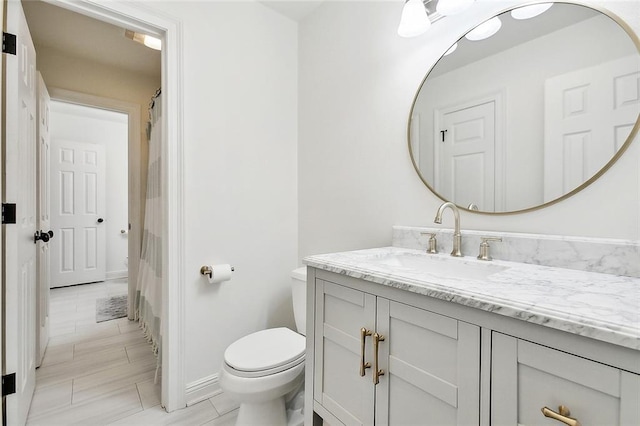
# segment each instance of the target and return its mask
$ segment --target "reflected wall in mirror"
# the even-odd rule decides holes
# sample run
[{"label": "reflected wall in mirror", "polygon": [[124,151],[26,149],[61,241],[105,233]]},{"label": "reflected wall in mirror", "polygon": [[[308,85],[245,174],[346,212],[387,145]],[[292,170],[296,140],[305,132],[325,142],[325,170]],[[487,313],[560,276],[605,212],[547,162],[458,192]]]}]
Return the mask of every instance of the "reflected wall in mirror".
[{"label": "reflected wall in mirror", "polygon": [[640,58],[638,37],[621,22],[601,12],[585,6],[567,3],[555,3],[547,11],[528,20],[514,19],[510,11],[497,15],[503,24],[495,36],[479,41],[459,40],[455,50],[441,58],[427,75],[416,95],[409,119],[409,147],[414,165],[424,183],[441,198],[466,209],[473,203],[482,212],[504,213],[528,210],[552,203],[583,188],[607,169],[621,154],[638,131],[640,112]]}]

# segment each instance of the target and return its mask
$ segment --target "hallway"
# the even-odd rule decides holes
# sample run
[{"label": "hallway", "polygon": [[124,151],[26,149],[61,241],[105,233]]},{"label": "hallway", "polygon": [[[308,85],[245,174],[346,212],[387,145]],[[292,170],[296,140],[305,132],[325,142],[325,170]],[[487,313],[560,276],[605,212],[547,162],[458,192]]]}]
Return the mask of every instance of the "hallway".
[{"label": "hallway", "polygon": [[222,394],[184,409],[168,414],[160,406],[160,384],[154,385],[156,360],[137,323],[124,318],[99,323],[95,322],[96,299],[127,293],[127,280],[114,280],[98,283],[51,289],[50,339],[42,365],[37,371],[36,388],[28,418],[28,425],[79,424],[85,425],[112,424],[145,425],[177,424],[200,425],[233,425],[237,413],[236,406]]}]

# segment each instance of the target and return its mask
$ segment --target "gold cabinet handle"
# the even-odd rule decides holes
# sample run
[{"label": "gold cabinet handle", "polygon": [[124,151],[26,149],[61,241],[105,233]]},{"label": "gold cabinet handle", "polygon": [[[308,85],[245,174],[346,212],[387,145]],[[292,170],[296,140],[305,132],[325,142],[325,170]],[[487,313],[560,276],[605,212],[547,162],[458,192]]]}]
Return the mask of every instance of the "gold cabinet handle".
[{"label": "gold cabinet handle", "polygon": [[374,369],[373,382],[376,386],[379,382],[379,376],[384,375],[384,370],[378,369],[379,361],[379,354],[378,356],[379,348],[379,342],[385,340],[385,336],[378,334],[377,332],[373,334],[374,354]]},{"label": "gold cabinet handle", "polygon": [[572,426],[581,426],[578,420],[574,418],[570,417],[570,410],[565,406],[562,405],[558,407],[558,413],[552,410],[545,406],[541,410],[544,416],[557,420],[567,425]]},{"label": "gold cabinet handle", "polygon": [[360,372],[360,376],[365,376],[365,369],[371,368],[371,364],[365,361],[365,347],[366,337],[372,335],[372,332],[363,327],[360,329],[361,345],[361,357]]}]

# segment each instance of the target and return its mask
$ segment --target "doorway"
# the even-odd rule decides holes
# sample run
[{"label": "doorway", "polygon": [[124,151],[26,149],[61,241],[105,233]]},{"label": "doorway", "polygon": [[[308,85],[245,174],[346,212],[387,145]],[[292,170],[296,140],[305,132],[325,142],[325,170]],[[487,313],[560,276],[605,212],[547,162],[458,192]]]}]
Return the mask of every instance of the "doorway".
[{"label": "doorway", "polygon": [[[61,3],[49,4],[44,2],[30,1],[22,3],[37,50],[37,63],[53,103],[65,106],[67,119],[70,110],[89,109],[95,111],[109,111],[124,116],[125,152],[115,164],[124,174],[125,183],[119,195],[124,202],[100,202],[84,190],[88,188],[86,179],[96,175],[91,171],[75,181],[79,194],[97,205],[104,204],[104,210],[116,203],[125,208],[123,217],[116,218],[113,214],[105,215],[103,209],[94,206],[94,217],[83,216],[91,222],[80,226],[58,226],[53,230],[55,235],[51,242],[52,268],[65,273],[77,273],[80,268],[82,276],[61,281],[59,276],[54,278],[52,288],[114,278],[130,279],[123,285],[106,285],[110,297],[115,289],[127,293],[129,319],[135,319],[136,274],[141,243],[144,190],[146,136],[142,130],[148,118],[143,113],[152,97],[161,83],[161,54],[124,37],[124,29],[58,7]],[[88,297],[82,304],[84,318],[70,320],[68,324],[59,324],[60,330],[54,330],[54,335],[89,326],[90,321],[96,329],[96,301]],[[120,61],[130,56],[132,51],[156,70],[152,76],[134,65],[105,63],[95,56],[96,51],[109,58],[117,57]],[[58,137],[66,143],[87,142],[89,127],[95,127],[95,122],[84,131],[71,124]],[[112,258],[112,268],[108,264],[108,249],[102,255],[96,246],[101,232],[106,239],[110,235],[122,246]],[[70,46],[64,32],[65,27],[75,31],[73,40],[91,41],[94,56],[86,55],[83,46]],[[76,158],[90,156],[89,162],[100,163],[96,150],[71,150],[66,147],[65,153],[77,152]],[[66,196],[60,192],[62,180],[53,181],[54,209],[61,212],[59,199]],[[114,43],[121,54],[117,55],[98,42]],[[61,159],[60,152],[52,153],[52,163]],[[90,242],[94,249],[86,249]],[[103,179],[112,184],[114,179]],[[108,230],[110,223],[114,229]]]},{"label": "doorway", "polygon": [[[139,140],[141,132],[140,105],[132,103],[54,87],[49,89],[52,100],[63,103],[87,107],[119,113],[127,116],[127,128],[128,150],[127,154],[128,184],[128,213],[129,221],[125,227],[116,228],[118,232],[126,230],[126,240],[128,244],[127,266],[128,288],[128,307],[129,319],[134,320],[136,283],[139,261],[137,253],[139,253],[142,238],[139,221],[132,221],[131,218],[142,218],[143,212],[139,194],[143,185],[140,178],[140,169],[145,160],[141,151],[141,144],[130,142]],[[124,221],[116,222],[124,226]]]},{"label": "doorway", "polygon": [[[140,9],[125,3],[102,5],[91,1],[81,0],[46,0],[46,2],[74,11],[84,16],[90,16],[100,21],[162,37],[163,41],[162,66],[162,85],[165,90],[165,114],[167,118],[163,124],[162,153],[164,173],[161,177],[167,195],[162,207],[166,213],[162,235],[166,242],[163,254],[163,276],[164,324],[162,378],[162,404],[169,412],[185,406],[184,345],[175,344],[184,340],[184,293],[185,289],[183,219],[184,175],[183,170],[182,139],[182,58],[180,54],[182,43],[181,22],[151,8]],[[3,321],[7,334],[14,334],[15,322]],[[54,95],[55,87],[51,87],[52,99],[63,99]],[[13,291],[14,283],[7,282],[9,287],[6,291]],[[14,342],[9,339],[6,345],[11,348]],[[139,137],[142,133],[138,130],[135,134]],[[12,262],[3,259],[5,265]],[[138,113],[143,108],[137,107]]]}]

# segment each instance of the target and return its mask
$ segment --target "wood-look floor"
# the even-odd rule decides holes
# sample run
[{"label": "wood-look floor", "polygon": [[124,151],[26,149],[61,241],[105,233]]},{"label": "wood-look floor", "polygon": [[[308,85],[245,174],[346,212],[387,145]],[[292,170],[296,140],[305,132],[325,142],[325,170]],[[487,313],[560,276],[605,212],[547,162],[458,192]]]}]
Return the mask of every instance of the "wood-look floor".
[{"label": "wood-look floor", "polygon": [[50,327],[50,339],[42,365],[36,372],[36,388],[27,421],[27,425],[103,425],[107,424],[130,425],[233,425],[237,415],[237,405],[222,394],[181,410],[166,413],[160,405],[160,383],[154,384],[156,359],[137,322],[132,322],[125,318],[99,323],[95,322],[96,299],[127,293],[126,281],[120,280],[55,289],[51,289]]}]

